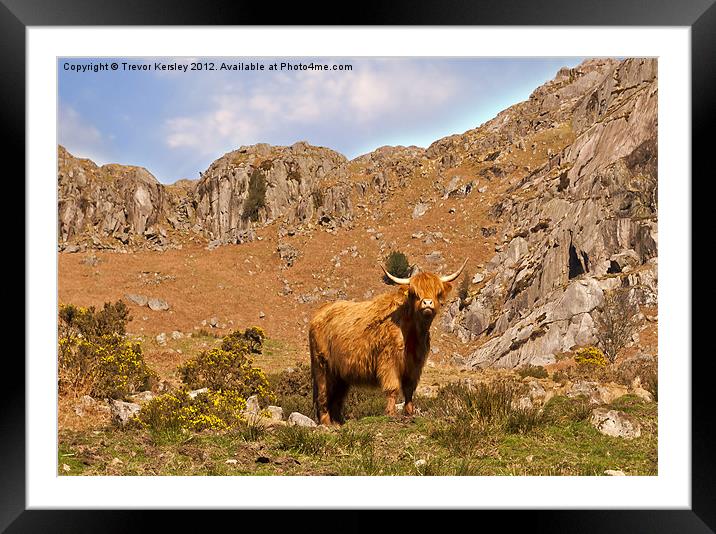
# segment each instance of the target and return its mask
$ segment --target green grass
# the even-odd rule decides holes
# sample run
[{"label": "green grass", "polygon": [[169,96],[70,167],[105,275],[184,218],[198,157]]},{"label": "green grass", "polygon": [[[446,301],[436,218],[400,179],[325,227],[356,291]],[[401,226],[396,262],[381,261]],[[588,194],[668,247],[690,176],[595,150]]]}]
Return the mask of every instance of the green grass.
[{"label": "green grass", "polygon": [[[627,412],[642,424],[642,437],[628,440],[601,435],[590,423],[583,400],[554,397],[547,405],[543,414],[535,418],[513,410],[501,416],[500,403],[486,394],[454,388],[433,399],[415,399],[423,415],[412,418],[375,415],[350,419],[338,430],[286,427],[259,430],[243,425],[231,431],[203,431],[173,443],[155,441],[146,431],[106,429],[93,432],[60,431],[59,475],[345,475],[471,476],[504,475],[602,475],[606,469],[619,469],[630,475],[657,475],[657,405],[630,395],[618,399],[609,407]],[[531,423],[522,423],[516,431],[511,426],[511,418],[525,418]],[[492,417],[485,417],[476,406],[491,406]],[[69,472],[62,471],[63,462],[71,468]],[[460,408],[458,397],[468,404]]]}]

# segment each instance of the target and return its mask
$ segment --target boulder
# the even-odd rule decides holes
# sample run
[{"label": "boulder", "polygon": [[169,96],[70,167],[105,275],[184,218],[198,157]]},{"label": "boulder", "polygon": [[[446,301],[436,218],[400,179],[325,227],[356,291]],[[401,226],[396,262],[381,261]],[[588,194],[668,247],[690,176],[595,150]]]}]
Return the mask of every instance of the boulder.
[{"label": "boulder", "polygon": [[148,301],[148,297],[144,295],[134,294],[126,294],[125,297],[131,302],[137,305],[142,307],[147,305]]},{"label": "boulder", "polygon": [[257,395],[252,395],[246,399],[246,405],[245,412],[249,413],[258,414],[260,410],[260,406]]},{"label": "boulder", "polygon": [[287,421],[289,426],[315,427],[317,426],[316,422],[312,419],[298,412],[292,412],[289,416]]},{"label": "boulder", "polygon": [[124,427],[134,416],[139,414],[141,407],[139,404],[112,399],[109,404],[110,408],[110,412],[113,422],[118,425]]},{"label": "boulder", "polygon": [[637,421],[625,413],[617,410],[610,410],[606,408],[598,408],[593,411],[589,422],[598,429],[601,433],[610,436],[631,439],[641,436],[641,426]]},{"label": "boulder", "polygon": [[278,406],[269,405],[267,408],[268,416],[271,420],[282,421],[284,416],[283,408]]},{"label": "boulder", "polygon": [[169,304],[165,301],[161,299],[157,298],[148,298],[147,304],[149,308],[155,311],[165,311],[169,309]]}]

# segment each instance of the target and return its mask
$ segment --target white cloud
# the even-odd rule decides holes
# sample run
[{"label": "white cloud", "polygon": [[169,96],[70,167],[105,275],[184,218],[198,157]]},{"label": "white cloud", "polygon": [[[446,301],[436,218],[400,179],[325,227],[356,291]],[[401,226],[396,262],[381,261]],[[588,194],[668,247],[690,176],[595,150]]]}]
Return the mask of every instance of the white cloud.
[{"label": "white cloud", "polygon": [[171,117],[165,121],[163,130],[167,146],[177,149],[191,148],[205,154],[218,153],[241,145],[265,141],[278,132],[296,132],[296,140],[306,138],[309,133],[317,128],[341,131],[358,127],[379,128],[435,113],[436,108],[445,105],[459,89],[460,81],[447,70],[419,62],[373,61],[354,61],[354,72],[327,72],[307,71],[270,73],[264,72],[245,79],[243,84],[236,84],[236,74],[227,79],[206,76],[197,80],[201,87],[192,87],[192,93],[199,94],[206,103],[201,112]]},{"label": "white cloud", "polygon": [[63,145],[74,155],[89,158],[99,164],[107,162],[105,147],[106,139],[97,128],[80,115],[78,111],[68,104],[60,102],[58,113],[58,136],[59,144]]}]

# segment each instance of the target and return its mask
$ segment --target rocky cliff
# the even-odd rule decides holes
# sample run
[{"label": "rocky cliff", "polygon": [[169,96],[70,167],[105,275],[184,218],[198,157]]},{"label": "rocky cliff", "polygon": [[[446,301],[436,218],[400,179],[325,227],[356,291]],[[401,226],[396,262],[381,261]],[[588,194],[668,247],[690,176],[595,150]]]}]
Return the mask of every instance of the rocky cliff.
[{"label": "rocky cliff", "polygon": [[158,182],[154,176],[142,167],[111,164],[99,167],[90,160],[76,158],[60,146],[58,150],[58,235],[60,250],[70,247],[71,251],[78,247],[77,242],[96,248],[111,248],[120,245],[138,245],[164,238],[167,233],[161,234],[159,224],[164,222],[171,205],[164,186]]},{"label": "rocky cliff", "polygon": [[[506,197],[492,207],[502,240],[493,259],[485,266],[481,287],[467,303],[455,301],[444,318],[444,326],[465,341],[488,339],[466,359],[469,366],[513,366],[554,362],[556,354],[595,341],[593,313],[602,303],[604,291],[619,286],[631,286],[632,298],[649,305],[657,302],[657,83],[656,60],[637,60],[609,63],[585,76],[577,69],[561,72],[552,84],[547,84],[532,95],[530,102],[562,102],[556,114],[570,119],[574,140],[510,188]],[[570,80],[588,77],[592,84],[579,81],[580,91],[572,91]],[[500,131],[515,131],[508,114]],[[566,100],[564,93],[574,96]]]},{"label": "rocky cliff", "polygon": [[264,144],[242,147],[219,158],[204,172],[193,193],[197,225],[207,237],[220,243],[238,243],[251,238],[254,225],[266,225],[281,217],[288,224],[300,224],[312,221],[343,224],[353,216],[348,187],[340,181],[345,178],[347,158],[334,151],[300,142],[288,147],[274,147]]}]

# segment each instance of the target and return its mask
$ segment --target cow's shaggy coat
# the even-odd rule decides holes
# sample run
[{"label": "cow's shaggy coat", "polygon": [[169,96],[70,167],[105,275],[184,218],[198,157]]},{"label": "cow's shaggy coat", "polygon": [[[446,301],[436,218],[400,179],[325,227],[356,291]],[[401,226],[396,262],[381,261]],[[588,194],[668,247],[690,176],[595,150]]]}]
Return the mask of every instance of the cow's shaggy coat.
[{"label": "cow's shaggy coat", "polygon": [[451,288],[451,283],[432,273],[418,273],[392,292],[379,295],[372,300],[360,302],[338,301],[321,306],[312,319],[309,330],[314,405],[319,423],[327,425],[343,422],[343,405],[349,386],[362,384],[381,387],[386,396],[386,413],[394,416],[396,396],[402,390],[405,400],[404,412],[410,416],[413,412],[413,395],[429,352],[430,342],[429,329],[436,314]]}]

